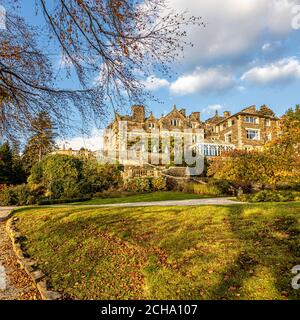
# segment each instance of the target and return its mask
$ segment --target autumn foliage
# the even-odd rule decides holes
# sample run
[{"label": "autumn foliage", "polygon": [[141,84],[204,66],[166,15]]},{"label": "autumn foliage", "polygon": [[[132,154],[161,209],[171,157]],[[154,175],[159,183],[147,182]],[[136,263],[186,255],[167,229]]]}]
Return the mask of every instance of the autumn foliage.
[{"label": "autumn foliage", "polygon": [[[187,27],[191,25],[203,25],[201,18],[182,13],[172,13],[165,0],[147,0],[143,2],[136,0],[58,0],[53,1],[36,0],[36,12],[45,20],[40,29],[30,26],[16,14],[20,0],[7,0],[3,3],[7,9],[7,17],[6,30],[1,30],[0,37],[0,135],[12,136],[31,127],[31,121],[37,113],[46,111],[60,128],[73,123],[72,115],[76,111],[87,126],[93,121],[96,126],[109,111],[116,110],[133,103],[144,103],[146,98],[153,97],[146,90],[143,81],[157,71],[166,76],[170,74],[170,64],[182,53],[185,46],[191,44],[185,40]],[[61,64],[64,70],[63,75],[55,69],[50,58],[54,54],[61,58]],[[61,79],[72,77],[77,86],[70,88],[63,88],[58,84]],[[43,43],[45,34],[48,40]],[[49,48],[56,52],[50,52]]]},{"label": "autumn foliage", "polygon": [[240,186],[249,186],[254,183],[259,183],[263,185],[269,185],[274,190],[279,183],[288,184],[295,184],[300,182],[300,155],[299,151],[300,139],[300,109],[297,105],[295,110],[291,109],[285,114],[281,121],[281,133],[261,151],[255,150],[251,151],[239,150],[235,150],[223,155],[223,157],[214,159],[209,169],[209,175],[213,176],[218,179],[225,179],[234,183]]}]

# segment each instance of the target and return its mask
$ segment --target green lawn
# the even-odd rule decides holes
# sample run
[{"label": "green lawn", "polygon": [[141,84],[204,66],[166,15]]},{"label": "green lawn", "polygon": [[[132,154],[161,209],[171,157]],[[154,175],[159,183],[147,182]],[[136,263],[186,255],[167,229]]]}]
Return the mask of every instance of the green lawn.
[{"label": "green lawn", "polygon": [[48,275],[55,290],[61,289],[68,299],[300,299],[300,290],[291,289],[291,281],[294,276],[291,272],[292,267],[300,264],[300,203],[238,204],[228,206],[174,207],[118,208],[82,208],[78,207],[62,208],[31,208],[19,209],[17,226],[26,238],[24,245],[31,256],[38,261],[40,268]]},{"label": "green lawn", "polygon": [[158,201],[181,200],[198,199],[205,198],[212,198],[217,196],[205,195],[199,195],[181,192],[177,192],[171,191],[173,192],[156,192],[143,194],[133,195],[125,195],[121,197],[113,198],[96,198],[88,201],[77,203],[75,204],[83,205],[81,204],[92,205],[110,204],[119,203],[128,203],[147,202]]}]

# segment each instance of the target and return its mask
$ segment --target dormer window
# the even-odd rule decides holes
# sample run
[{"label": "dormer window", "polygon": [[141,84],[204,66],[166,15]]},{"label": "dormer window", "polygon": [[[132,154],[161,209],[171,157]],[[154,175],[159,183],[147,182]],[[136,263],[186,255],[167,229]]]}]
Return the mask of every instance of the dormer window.
[{"label": "dormer window", "polygon": [[259,123],[259,119],[256,117],[250,116],[246,116],[245,118],[245,122],[248,123],[257,124]]},{"label": "dormer window", "polygon": [[151,129],[155,129],[155,124],[153,123],[149,123],[149,128]]},{"label": "dormer window", "polygon": [[174,126],[179,126],[180,124],[180,120],[178,119],[172,119],[171,121],[171,125]]}]

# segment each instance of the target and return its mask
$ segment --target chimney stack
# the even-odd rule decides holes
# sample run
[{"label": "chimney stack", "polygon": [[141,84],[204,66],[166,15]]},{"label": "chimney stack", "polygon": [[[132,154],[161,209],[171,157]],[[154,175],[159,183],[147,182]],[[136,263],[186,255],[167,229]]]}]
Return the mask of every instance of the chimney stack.
[{"label": "chimney stack", "polygon": [[184,109],[182,109],[179,111],[182,115],[186,116],[186,109],[182,108]]},{"label": "chimney stack", "polygon": [[196,120],[200,122],[200,112],[192,112],[191,116],[193,116]]},{"label": "chimney stack", "polygon": [[144,122],[145,118],[145,107],[140,105],[133,105],[131,109],[132,109],[132,116],[133,120],[141,123]]}]

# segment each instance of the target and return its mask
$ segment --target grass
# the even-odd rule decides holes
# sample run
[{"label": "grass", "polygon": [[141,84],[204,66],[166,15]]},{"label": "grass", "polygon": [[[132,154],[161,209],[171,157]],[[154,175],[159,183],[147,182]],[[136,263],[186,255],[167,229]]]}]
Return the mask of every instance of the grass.
[{"label": "grass", "polygon": [[29,255],[38,261],[40,269],[48,275],[55,290],[62,290],[67,299],[300,299],[300,292],[291,288],[291,281],[294,276],[291,271],[294,265],[300,265],[300,203],[236,204],[228,206],[174,207],[119,208],[31,208],[19,209],[17,226],[25,237],[23,244]]},{"label": "grass", "polygon": [[213,198],[217,196],[205,195],[199,195],[190,193],[178,192],[171,191],[167,192],[159,191],[161,192],[156,192],[143,194],[133,195],[125,195],[121,197],[111,198],[97,198],[90,200],[82,202],[75,204],[94,205],[108,204],[123,203],[128,203],[147,202],[151,202],[177,200],[188,200],[192,199]]}]

